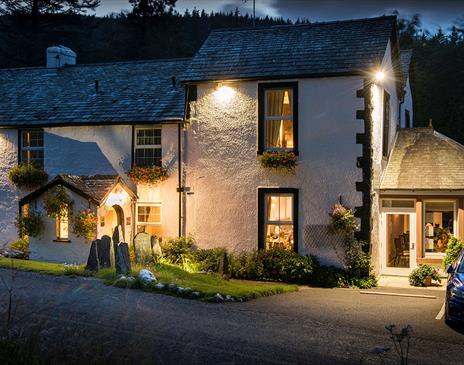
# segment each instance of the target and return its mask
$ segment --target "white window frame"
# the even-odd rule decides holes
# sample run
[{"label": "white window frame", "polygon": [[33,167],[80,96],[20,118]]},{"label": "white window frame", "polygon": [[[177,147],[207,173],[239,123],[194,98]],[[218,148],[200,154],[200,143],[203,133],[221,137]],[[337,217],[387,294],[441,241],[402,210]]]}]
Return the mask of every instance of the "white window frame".
[{"label": "white window frame", "polygon": [[[286,120],[291,120],[293,128],[294,124],[294,90],[291,86],[287,88],[284,87],[280,88],[264,88],[264,113],[263,117],[264,129],[264,143],[263,147],[264,151],[292,151],[296,148],[293,147],[291,148],[283,147],[267,147],[266,144],[267,125],[267,120],[279,120],[277,121]],[[268,92],[275,92],[278,91],[284,91],[282,92],[289,91],[290,101],[289,99],[290,104],[291,114],[288,116],[267,116],[268,104],[268,100],[267,96]],[[295,133],[292,127],[293,139],[293,144],[295,147]]]},{"label": "white window frame", "polygon": [[458,220],[458,205],[456,199],[424,199],[423,202],[422,212],[423,222],[421,222],[422,228],[421,226],[422,242],[423,240],[422,254],[424,258],[436,258],[443,259],[446,253],[440,252],[425,252],[425,227],[426,207],[426,203],[430,202],[449,203],[453,203],[453,223],[454,231],[452,235],[455,237],[459,237],[460,231],[459,233]]},{"label": "white window frame", "polygon": [[[144,225],[157,226],[161,226],[163,217],[162,214],[162,204],[160,203],[150,203],[138,202],[136,205],[136,210],[135,214],[136,222],[136,226]],[[148,207],[146,206],[153,207],[159,207],[160,209],[160,218],[159,223],[147,222],[140,222],[138,219],[139,216],[138,211],[139,207]]]},{"label": "white window frame", "polygon": [[[138,127],[135,127],[134,134],[134,152],[133,150],[134,158],[134,166],[137,166],[136,161],[136,150],[139,149],[159,149],[161,152],[161,161],[162,159],[162,139],[163,141],[162,132],[162,128],[159,126],[154,127],[146,126],[142,126]],[[158,130],[160,131],[160,135],[161,143],[156,145],[141,145],[137,144],[137,134],[139,130]]]},{"label": "white window frame", "polygon": [[[31,163],[31,160],[29,156],[26,161],[23,158],[23,152],[25,152],[29,155],[27,152],[38,151],[42,151],[43,153],[42,162],[42,166],[40,167],[43,167],[45,163],[45,139],[44,130],[39,128],[32,128],[28,129],[20,129],[20,136],[19,141],[21,148],[21,152],[19,158],[20,162],[23,163]],[[36,131],[42,132],[42,140],[43,144],[41,147],[37,147],[25,146],[24,143],[23,138],[23,134],[26,133],[35,132],[33,131],[38,132]]]}]

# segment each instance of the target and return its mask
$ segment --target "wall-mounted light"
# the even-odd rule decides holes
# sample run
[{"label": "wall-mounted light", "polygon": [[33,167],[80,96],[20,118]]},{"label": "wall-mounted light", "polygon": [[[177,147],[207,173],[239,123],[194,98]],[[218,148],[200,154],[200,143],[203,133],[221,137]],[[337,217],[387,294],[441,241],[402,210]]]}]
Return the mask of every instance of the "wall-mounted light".
[{"label": "wall-mounted light", "polygon": [[219,83],[214,93],[215,96],[218,101],[222,103],[226,103],[230,101],[234,96],[235,95],[235,91],[232,87]]},{"label": "wall-mounted light", "polygon": [[382,82],[385,78],[385,72],[381,70],[380,70],[375,73],[375,81],[378,82]]}]

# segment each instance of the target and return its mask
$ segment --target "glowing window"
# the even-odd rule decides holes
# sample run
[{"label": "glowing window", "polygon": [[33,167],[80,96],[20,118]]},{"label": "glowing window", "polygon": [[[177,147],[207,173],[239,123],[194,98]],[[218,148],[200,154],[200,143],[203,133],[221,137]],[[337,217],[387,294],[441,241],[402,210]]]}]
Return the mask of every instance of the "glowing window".
[{"label": "glowing window", "polygon": [[42,129],[33,129],[29,130],[21,130],[21,154],[20,158],[22,163],[32,163],[38,167],[43,168],[44,164],[44,133]]},{"label": "glowing window", "polygon": [[142,204],[137,206],[137,221],[136,219],[137,232],[145,232],[152,235],[160,235],[161,217],[161,204]]},{"label": "glowing window", "polygon": [[67,207],[63,212],[62,216],[56,218],[56,239],[59,240],[68,240],[69,238],[69,223],[68,219],[69,215]]},{"label": "glowing window", "polygon": [[294,229],[293,194],[266,194],[265,197],[265,246],[266,249],[275,248],[282,248],[290,250],[293,250],[294,246]]}]

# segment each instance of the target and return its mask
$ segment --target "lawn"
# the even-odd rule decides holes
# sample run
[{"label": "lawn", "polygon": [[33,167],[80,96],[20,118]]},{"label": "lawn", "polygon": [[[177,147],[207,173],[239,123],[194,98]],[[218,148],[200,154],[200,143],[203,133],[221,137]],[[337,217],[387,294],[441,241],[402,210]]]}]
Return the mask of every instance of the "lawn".
[{"label": "lawn", "polygon": [[[155,275],[159,282],[166,284],[174,282],[179,286],[201,292],[203,300],[209,300],[214,294],[219,293],[224,296],[229,295],[246,300],[264,296],[296,291],[298,290],[298,286],[282,283],[249,281],[232,279],[228,280],[224,279],[216,274],[211,274],[189,273],[174,265],[164,264],[159,264],[148,267]],[[0,257],[0,267],[7,268],[13,268],[19,270],[31,271],[45,274],[54,275],[86,276],[90,275],[103,280],[106,284],[110,285],[116,280],[117,276],[113,269],[103,269],[96,273],[90,273],[84,269],[84,266],[66,266],[62,264],[47,263],[28,260],[23,260],[11,259]],[[132,270],[132,274],[135,278],[141,266],[136,265]],[[172,295],[175,292],[163,291],[158,291],[153,287],[146,289]]]}]

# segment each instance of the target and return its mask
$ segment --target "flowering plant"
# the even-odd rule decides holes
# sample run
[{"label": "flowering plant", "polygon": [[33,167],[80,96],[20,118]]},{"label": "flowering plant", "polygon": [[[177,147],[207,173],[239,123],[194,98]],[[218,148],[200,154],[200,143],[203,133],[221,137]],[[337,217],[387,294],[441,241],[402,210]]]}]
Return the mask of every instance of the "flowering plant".
[{"label": "flowering plant", "polygon": [[329,214],[332,220],[329,228],[332,233],[338,233],[342,232],[348,235],[352,234],[352,233],[358,229],[355,216],[354,215],[354,211],[346,207],[339,203],[337,203]]},{"label": "flowering plant", "polygon": [[297,157],[294,152],[286,151],[268,151],[263,153],[263,154],[259,156],[259,161],[263,167],[286,170],[289,171],[293,171],[296,166],[297,162]]},{"label": "flowering plant", "polygon": [[41,217],[41,215],[31,209],[26,215],[19,215],[16,220],[16,226],[18,230],[18,234],[21,239],[26,236],[33,237],[39,236],[43,229],[43,223]]},{"label": "flowering plant", "polygon": [[63,218],[67,216],[72,209],[73,201],[67,193],[63,186],[57,186],[49,191],[45,194],[44,203],[44,207],[47,212],[47,215],[52,218]]},{"label": "flowering plant", "polygon": [[148,167],[134,166],[128,173],[129,177],[136,183],[156,184],[167,179],[169,175],[168,174],[168,169],[164,166],[156,166]]},{"label": "flowering plant", "polygon": [[32,189],[42,185],[47,181],[48,177],[47,173],[41,169],[36,167],[34,164],[30,163],[25,164],[21,163],[11,169],[8,174],[8,179],[15,185],[20,188],[25,188]]},{"label": "flowering plant", "polygon": [[73,219],[73,233],[77,235],[78,237],[82,237],[89,241],[96,239],[98,216],[90,209],[80,211],[78,215]]}]

